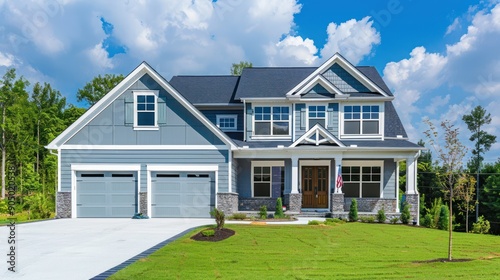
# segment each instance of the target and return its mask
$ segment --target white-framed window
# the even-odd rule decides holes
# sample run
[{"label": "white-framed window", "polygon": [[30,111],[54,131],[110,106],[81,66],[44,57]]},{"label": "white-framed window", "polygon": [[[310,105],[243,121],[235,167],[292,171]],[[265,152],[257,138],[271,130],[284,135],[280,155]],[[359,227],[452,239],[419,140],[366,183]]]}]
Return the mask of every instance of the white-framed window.
[{"label": "white-framed window", "polygon": [[157,129],[158,127],[157,113],[158,105],[157,106],[158,91],[134,91],[134,127],[137,129]]},{"label": "white-framed window", "polygon": [[237,130],[237,115],[217,115],[216,118],[216,123],[219,128],[224,131],[233,131]]},{"label": "white-framed window", "polygon": [[376,105],[350,105],[348,106],[344,106],[344,126],[343,130],[345,135],[376,135],[380,134],[380,106]]},{"label": "white-framed window", "polygon": [[282,197],[284,190],[284,161],[253,161],[251,165],[252,170],[252,197],[259,198]]},{"label": "white-framed window", "polygon": [[326,128],[327,124],[327,107],[324,105],[310,105],[308,108],[308,119],[309,129],[318,124]]},{"label": "white-framed window", "polygon": [[354,161],[352,162],[343,162],[342,171],[343,182],[344,182],[342,191],[343,191],[345,197],[364,198],[378,198],[382,197],[383,166],[383,161],[374,161],[358,162]]},{"label": "white-framed window", "polygon": [[290,136],[290,107],[286,106],[254,106],[254,135],[259,136]]}]

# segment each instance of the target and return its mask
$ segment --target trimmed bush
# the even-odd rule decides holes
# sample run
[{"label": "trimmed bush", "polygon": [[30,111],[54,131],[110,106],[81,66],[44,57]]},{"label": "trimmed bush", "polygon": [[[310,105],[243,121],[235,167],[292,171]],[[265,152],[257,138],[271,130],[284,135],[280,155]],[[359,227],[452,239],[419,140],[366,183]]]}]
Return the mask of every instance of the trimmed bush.
[{"label": "trimmed bush", "polygon": [[402,213],[401,211],[400,219],[403,224],[408,224],[409,221],[411,217],[410,210],[410,205],[406,202],[405,201],[403,208]]},{"label": "trimmed bush", "polygon": [[341,219],[337,218],[327,218],[325,221],[325,225],[336,224],[341,224],[345,223],[345,221]]},{"label": "trimmed bush", "polygon": [[354,222],[358,220],[358,213],[357,200],[353,198],[351,201],[350,209],[349,212],[348,217],[349,215],[349,221]]},{"label": "trimmed bush", "polygon": [[377,214],[377,221],[380,223],[385,223],[386,219],[385,209],[384,211],[384,209],[380,209]]},{"label": "trimmed bush", "polygon": [[218,230],[222,229],[224,226],[225,220],[225,216],[224,212],[216,208],[215,208],[211,211],[210,212],[211,216],[215,218],[216,224],[217,224],[216,227]]},{"label": "trimmed bush", "polygon": [[320,221],[316,220],[310,220],[309,222],[308,220],[308,225],[319,225],[322,223]]},{"label": "trimmed bush", "polygon": [[448,230],[449,218],[449,211],[447,206],[445,205],[441,205],[440,210],[439,219],[437,224],[437,228],[441,230]]},{"label": "trimmed bush", "polygon": [[375,217],[373,216],[361,216],[363,217],[359,217],[359,220],[364,223],[374,223],[375,221]]},{"label": "trimmed bush", "polygon": [[201,234],[206,237],[214,236],[215,234],[215,230],[211,229],[206,229],[202,231],[201,230]]},{"label": "trimmed bush", "polygon": [[283,218],[284,216],[283,208],[282,204],[282,200],[280,196],[276,201],[276,209],[274,214],[274,218]]},{"label": "trimmed bush", "polygon": [[397,217],[393,217],[395,218],[390,219],[391,224],[397,224],[399,220],[399,218]]},{"label": "trimmed bush", "polygon": [[267,219],[268,216],[267,211],[267,207],[264,205],[262,205],[259,210],[259,218],[262,219]]},{"label": "trimmed bush", "polygon": [[231,219],[238,220],[245,220],[247,217],[246,213],[234,213],[231,217]]},{"label": "trimmed bush", "polygon": [[473,224],[472,232],[478,234],[486,234],[489,232],[490,228],[490,223],[488,220],[484,219],[484,216],[480,216],[478,219],[478,222],[474,223]]}]

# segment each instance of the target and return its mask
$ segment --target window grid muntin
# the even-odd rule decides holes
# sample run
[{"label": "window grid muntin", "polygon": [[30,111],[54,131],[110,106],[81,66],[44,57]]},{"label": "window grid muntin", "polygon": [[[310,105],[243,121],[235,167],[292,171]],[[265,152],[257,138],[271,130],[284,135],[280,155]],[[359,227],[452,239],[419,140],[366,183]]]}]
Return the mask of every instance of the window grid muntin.
[{"label": "window grid muntin", "polygon": [[[346,131],[345,127],[347,126],[346,123],[358,123],[358,127],[350,127],[349,130],[351,130],[354,128],[355,132],[347,133],[346,134],[380,134],[379,124],[380,126],[380,109],[379,105],[350,105],[348,106],[344,106],[344,131]],[[363,124],[374,123],[376,122],[376,126],[373,132],[368,132],[369,128],[373,128],[373,125],[369,126]]]},{"label": "window grid muntin", "polygon": [[156,95],[152,94],[137,94],[136,97],[136,118],[137,126],[156,126]]},{"label": "window grid muntin", "polygon": [[[290,108],[286,106],[255,106],[254,109],[254,117],[255,121],[254,128],[254,135],[261,136],[286,136],[290,135]],[[256,133],[259,131],[265,131],[262,133]]]}]

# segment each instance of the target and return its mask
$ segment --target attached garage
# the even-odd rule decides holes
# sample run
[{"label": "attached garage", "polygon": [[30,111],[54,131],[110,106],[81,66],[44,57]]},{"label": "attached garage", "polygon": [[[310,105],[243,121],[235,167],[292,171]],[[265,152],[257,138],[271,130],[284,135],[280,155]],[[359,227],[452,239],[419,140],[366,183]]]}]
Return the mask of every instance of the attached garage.
[{"label": "attached garage", "polygon": [[151,217],[155,218],[160,217],[179,217],[202,218],[210,217],[209,213],[215,206],[215,177],[214,172],[151,172]]},{"label": "attached garage", "polygon": [[100,218],[104,217],[115,218],[130,218],[137,212],[137,203],[138,199],[137,186],[137,172],[107,172],[101,171],[91,172],[84,171],[80,172],[76,172],[76,217],[81,218]]}]

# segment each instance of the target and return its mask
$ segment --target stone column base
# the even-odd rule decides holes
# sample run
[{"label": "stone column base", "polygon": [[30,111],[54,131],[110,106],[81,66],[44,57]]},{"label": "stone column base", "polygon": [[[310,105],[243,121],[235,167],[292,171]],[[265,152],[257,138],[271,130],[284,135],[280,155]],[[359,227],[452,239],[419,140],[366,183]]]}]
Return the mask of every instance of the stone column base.
[{"label": "stone column base", "polygon": [[138,208],[138,212],[143,214],[144,215],[148,215],[148,211],[147,204],[148,206],[147,196],[147,192],[141,192],[139,195],[140,200],[140,204]]},{"label": "stone column base", "polygon": [[57,193],[56,202],[56,218],[71,218],[71,192],[59,192]]},{"label": "stone column base", "polygon": [[234,213],[238,212],[238,194],[236,193],[218,193],[217,196],[217,208],[222,211],[223,211],[225,215],[231,215]]},{"label": "stone column base", "polygon": [[330,204],[331,202],[330,210],[332,213],[337,212],[344,212],[344,194],[342,193],[331,193],[331,199]]},{"label": "stone column base", "polygon": [[302,194],[300,193],[290,193],[284,195],[284,205],[288,206],[287,207],[287,211],[299,213],[301,212],[302,198]]},{"label": "stone column base", "polygon": [[406,201],[410,206],[411,219],[410,222],[414,219],[416,219],[418,226],[419,224],[419,194],[406,194]]}]

